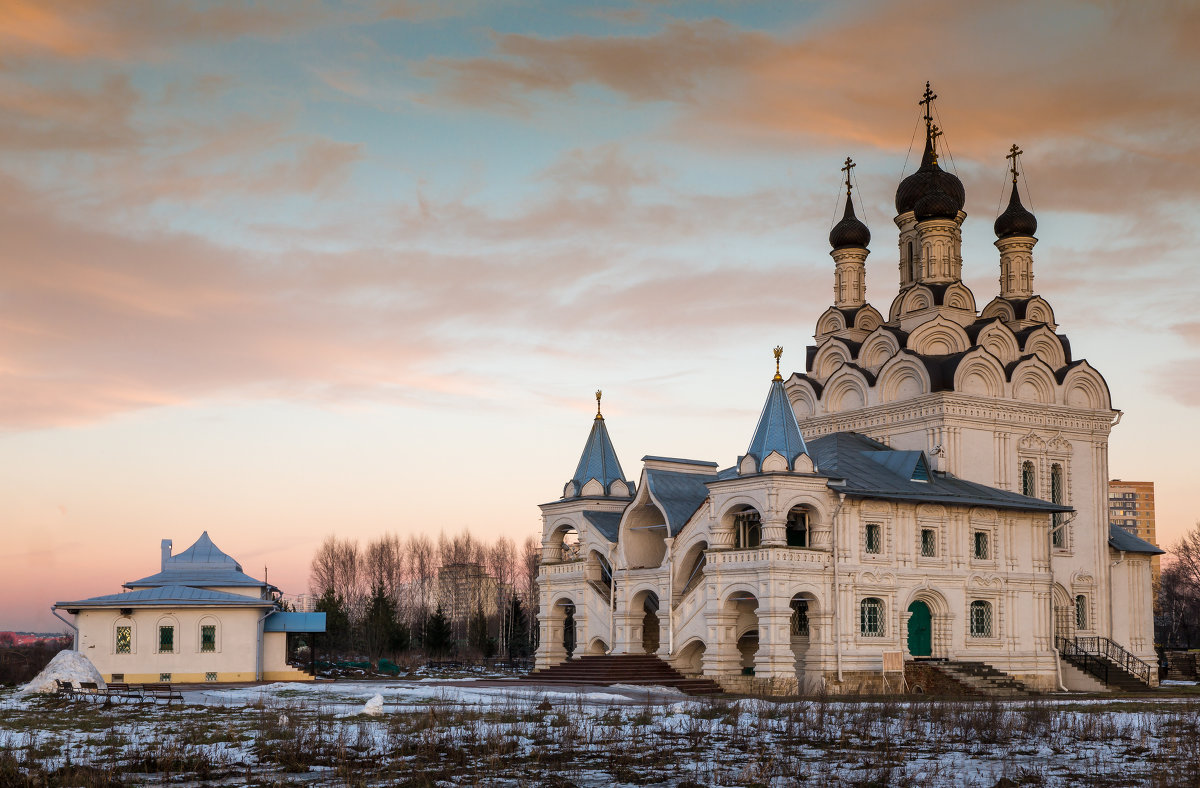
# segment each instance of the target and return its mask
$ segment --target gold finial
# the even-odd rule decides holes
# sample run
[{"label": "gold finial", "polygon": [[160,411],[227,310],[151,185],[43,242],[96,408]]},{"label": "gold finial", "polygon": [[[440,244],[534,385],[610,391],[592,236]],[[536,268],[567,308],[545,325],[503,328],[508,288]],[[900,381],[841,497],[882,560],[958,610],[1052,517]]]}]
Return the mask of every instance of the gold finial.
[{"label": "gold finial", "polygon": [[851,193],[851,171],[856,165],[850,157],[846,157],[845,165],[840,169],[847,174],[845,183],[847,188],[847,196],[849,197]]},{"label": "gold finial", "polygon": [[603,420],[603,416],[601,414],[601,409],[600,409],[602,394],[602,390],[598,390],[595,392],[595,396],[597,404],[597,410],[596,419]]},{"label": "gold finial", "polygon": [[773,351],[776,363],[776,372],[773,380],[782,380],[780,372],[780,360],[783,353],[783,346],[776,346]]},{"label": "gold finial", "polygon": [[1018,179],[1017,158],[1024,153],[1015,143],[1011,146],[1009,154],[1005,158],[1012,160],[1011,168],[1012,178],[1014,185],[1016,184]]}]

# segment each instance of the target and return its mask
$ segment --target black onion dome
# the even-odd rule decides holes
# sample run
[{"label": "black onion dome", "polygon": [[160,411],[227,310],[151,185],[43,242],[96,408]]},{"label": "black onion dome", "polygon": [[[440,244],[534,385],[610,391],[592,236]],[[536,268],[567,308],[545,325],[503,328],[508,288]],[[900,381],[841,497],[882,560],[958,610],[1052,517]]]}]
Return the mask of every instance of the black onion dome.
[{"label": "black onion dome", "polygon": [[918,222],[934,219],[954,219],[962,205],[952,196],[939,188],[935,188],[926,192],[916,203],[913,209]]},{"label": "black onion dome", "polygon": [[999,239],[1014,237],[1032,237],[1037,230],[1037,221],[1034,215],[1022,206],[1016,184],[1014,183],[1008,207],[996,220],[994,226],[995,233]]},{"label": "black onion dome", "polygon": [[[936,162],[931,139],[927,137],[925,149],[920,168],[901,182],[897,189],[895,200],[895,206],[898,215],[916,210],[917,203],[924,197],[932,192],[940,191],[953,201],[954,209],[945,218],[953,218],[965,204],[965,190],[960,180],[954,175],[941,169]],[[943,200],[939,200],[939,208],[943,207]]]},{"label": "black onion dome", "polygon": [[843,218],[832,229],[829,235],[829,243],[834,250],[846,248],[867,248],[871,238],[870,231],[864,223],[857,219],[853,208],[852,201],[848,196]]}]

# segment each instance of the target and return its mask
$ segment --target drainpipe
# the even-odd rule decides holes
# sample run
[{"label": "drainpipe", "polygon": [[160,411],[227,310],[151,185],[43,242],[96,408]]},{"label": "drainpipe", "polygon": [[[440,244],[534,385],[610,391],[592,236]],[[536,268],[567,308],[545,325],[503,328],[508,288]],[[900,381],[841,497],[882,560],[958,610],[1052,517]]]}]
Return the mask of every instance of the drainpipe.
[{"label": "drainpipe", "polygon": [[833,532],[832,536],[833,570],[833,602],[832,606],[833,620],[833,632],[835,643],[835,651],[837,678],[840,683],[843,679],[842,673],[839,602],[838,553],[838,518],[845,499],[845,493],[839,493],[839,502],[832,517]]},{"label": "drainpipe", "polygon": [[73,644],[73,650],[77,652],[79,651],[79,631],[77,626],[60,615],[59,614],[53,605],[50,609],[52,614],[57,618],[64,623],[74,631]]},{"label": "drainpipe", "polygon": [[256,676],[256,681],[262,681],[264,640],[265,627],[264,623],[266,618],[276,612],[274,608],[271,608],[259,618],[256,626],[257,634]]}]

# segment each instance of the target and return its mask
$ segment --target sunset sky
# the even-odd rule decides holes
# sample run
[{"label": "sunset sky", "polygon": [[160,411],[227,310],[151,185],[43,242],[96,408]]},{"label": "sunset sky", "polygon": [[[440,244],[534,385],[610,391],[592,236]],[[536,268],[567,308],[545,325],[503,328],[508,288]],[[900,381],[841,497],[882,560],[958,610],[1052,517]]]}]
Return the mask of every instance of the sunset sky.
[{"label": "sunset sky", "polygon": [[538,504],[556,498],[574,469],[602,387],[608,427],[627,475],[635,477],[643,454],[695,457],[729,465],[745,450],[774,369],[770,348],[783,344],[785,370],[801,369],[816,318],[833,300],[827,235],[836,213],[843,159],[852,155],[872,240],[867,298],[885,313],[897,287],[894,187],[919,161],[920,145],[910,155],[925,81],[932,81],[948,156],[967,189],[963,275],[982,306],[998,291],[993,225],[1006,184],[1007,147],[1020,144],[1040,242],[1035,251],[1036,290],[1050,301],[1075,353],[1105,374],[1123,418],[1109,443],[1112,476],[1157,482],[1159,543],[1170,544],[1200,518],[1200,486],[1194,481],[1200,414],[1200,6],[1190,3],[896,3],[329,1],[178,3],[161,0],[0,0],[0,516],[4,571],[0,576],[0,629],[61,629],[47,609],[54,601],[108,593],[157,569],[161,537],[184,549],[204,530],[247,569],[293,593],[306,590],[311,552],[328,533],[354,538],[469,528],[480,536],[539,534]]}]

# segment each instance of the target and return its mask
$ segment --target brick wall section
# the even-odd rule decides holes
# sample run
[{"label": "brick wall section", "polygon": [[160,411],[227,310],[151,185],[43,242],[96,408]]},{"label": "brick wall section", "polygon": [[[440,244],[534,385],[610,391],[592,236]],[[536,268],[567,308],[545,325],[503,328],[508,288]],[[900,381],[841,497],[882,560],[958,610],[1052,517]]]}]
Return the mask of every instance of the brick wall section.
[{"label": "brick wall section", "polygon": [[915,687],[920,687],[926,695],[970,696],[978,694],[973,688],[947,675],[928,663],[910,661],[905,663],[905,676],[909,689],[909,693],[913,692]]},{"label": "brick wall section", "polygon": [[1195,680],[1200,677],[1200,652],[1190,651],[1167,651],[1165,654],[1168,664],[1167,678],[1171,680]]}]

